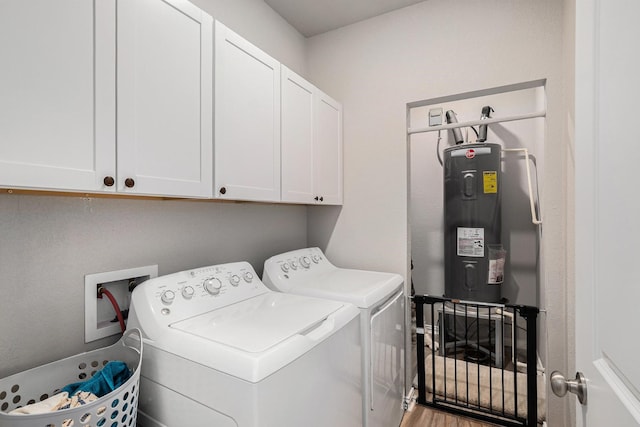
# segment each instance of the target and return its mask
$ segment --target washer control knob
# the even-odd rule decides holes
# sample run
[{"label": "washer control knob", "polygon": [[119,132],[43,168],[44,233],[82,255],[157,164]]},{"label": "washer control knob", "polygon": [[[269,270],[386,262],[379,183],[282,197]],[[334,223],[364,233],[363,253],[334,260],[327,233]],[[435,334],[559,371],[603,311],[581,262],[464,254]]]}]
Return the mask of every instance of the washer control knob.
[{"label": "washer control knob", "polygon": [[288,263],[286,262],[281,265],[281,269],[286,273],[290,270],[290,267]]},{"label": "washer control knob", "polygon": [[291,261],[290,265],[293,270],[297,270],[298,266],[298,265],[297,261]]},{"label": "washer control knob", "polygon": [[194,288],[191,286],[187,286],[183,287],[181,292],[182,296],[186,299],[190,299],[194,296],[195,292]]},{"label": "washer control knob", "polygon": [[305,268],[309,268],[310,266],[310,261],[309,257],[305,256],[304,256],[300,258],[300,264]]},{"label": "washer control knob", "polygon": [[239,285],[241,280],[239,276],[234,274],[229,279],[230,284],[235,287]]},{"label": "washer control knob", "polygon": [[243,280],[244,278],[245,282],[250,283],[252,282],[254,277],[252,273],[250,272],[245,272],[243,276]]},{"label": "washer control knob", "polygon": [[174,301],[175,297],[175,293],[171,290],[165,290],[161,295],[161,301],[166,304],[170,304]]},{"label": "washer control knob", "polygon": [[316,254],[313,254],[311,258],[313,262],[317,264],[320,260],[320,256]]},{"label": "washer control knob", "polygon": [[207,292],[213,295],[216,295],[220,293],[220,290],[222,286],[222,284],[219,279],[215,278],[209,278],[204,281],[204,287]]}]

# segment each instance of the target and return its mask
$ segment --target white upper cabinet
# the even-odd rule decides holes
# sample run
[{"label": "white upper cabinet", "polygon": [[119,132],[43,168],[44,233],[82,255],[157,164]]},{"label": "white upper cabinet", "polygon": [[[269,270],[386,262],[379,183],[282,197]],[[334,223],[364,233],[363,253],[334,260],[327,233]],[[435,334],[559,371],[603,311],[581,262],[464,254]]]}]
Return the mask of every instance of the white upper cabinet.
[{"label": "white upper cabinet", "polygon": [[283,202],[304,203],[313,203],[314,192],[313,181],[313,119],[315,87],[310,83],[287,68],[282,66],[281,145],[282,172],[281,176],[282,184],[281,198]]},{"label": "white upper cabinet", "polygon": [[280,63],[220,23],[216,21],[215,38],[215,112],[214,197],[235,200],[280,201]]},{"label": "white upper cabinet", "polygon": [[8,187],[92,191],[101,188],[104,177],[115,173],[115,1],[59,0],[1,0],[0,5],[0,52],[2,59],[0,70],[0,185]]},{"label": "white upper cabinet", "polygon": [[209,197],[212,193],[212,67],[213,19],[186,0],[119,0],[117,22],[118,59],[117,78],[117,162],[118,168],[117,191],[140,194]]},{"label": "white upper cabinet", "polygon": [[290,70],[283,66],[282,77],[282,201],[295,203],[318,204],[342,204],[342,193],[342,112],[341,105],[333,100],[310,83]]},{"label": "white upper cabinet", "polygon": [[342,105],[318,90],[314,104],[314,143],[313,147],[314,169],[314,200],[323,204],[343,204],[343,172]]},{"label": "white upper cabinet", "polygon": [[194,197],[210,197],[212,193],[212,18],[188,2],[181,0],[2,0],[0,4],[0,49],[3,65],[0,69],[0,185],[7,187]]},{"label": "white upper cabinet", "polygon": [[186,0],[0,0],[0,187],[47,190],[180,197],[193,197],[314,204],[342,204],[342,106],[279,62],[220,23],[200,9]]}]

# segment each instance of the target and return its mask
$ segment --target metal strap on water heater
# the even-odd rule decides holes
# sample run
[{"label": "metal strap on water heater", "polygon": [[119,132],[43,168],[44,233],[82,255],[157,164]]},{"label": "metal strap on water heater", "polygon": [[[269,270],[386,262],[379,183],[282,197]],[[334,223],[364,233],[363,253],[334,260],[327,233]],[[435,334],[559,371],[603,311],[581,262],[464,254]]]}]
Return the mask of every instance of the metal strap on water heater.
[{"label": "metal strap on water heater", "polygon": [[533,196],[531,175],[528,149],[524,148],[510,148],[512,149],[503,148],[502,151],[505,152],[524,152],[526,170],[527,174],[528,188],[529,197],[532,223],[536,225],[542,224],[542,219],[537,216]]}]

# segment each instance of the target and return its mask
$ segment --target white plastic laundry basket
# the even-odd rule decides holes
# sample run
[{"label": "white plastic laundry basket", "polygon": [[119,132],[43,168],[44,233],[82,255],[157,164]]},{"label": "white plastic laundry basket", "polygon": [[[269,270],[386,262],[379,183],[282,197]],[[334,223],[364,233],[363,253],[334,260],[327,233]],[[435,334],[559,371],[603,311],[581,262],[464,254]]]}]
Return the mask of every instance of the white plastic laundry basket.
[{"label": "white plastic laundry basket", "polygon": [[[120,340],[111,346],[77,355],[22,372],[0,380],[0,427],[115,427],[136,426],[140,370],[142,358],[142,337],[139,329],[132,329],[125,332]],[[6,413],[17,408],[44,400],[58,393],[60,389],[69,384],[88,379],[110,361],[124,361],[133,374],[122,386],[90,403],[74,408],[39,414],[27,415],[10,415]]]}]

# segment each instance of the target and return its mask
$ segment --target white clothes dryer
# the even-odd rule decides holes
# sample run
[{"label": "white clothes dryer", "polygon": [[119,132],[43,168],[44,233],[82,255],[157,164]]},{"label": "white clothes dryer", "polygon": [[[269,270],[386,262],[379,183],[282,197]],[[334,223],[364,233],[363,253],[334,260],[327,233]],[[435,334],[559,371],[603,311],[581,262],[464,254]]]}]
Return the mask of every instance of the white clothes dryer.
[{"label": "white clothes dryer", "polygon": [[288,293],[324,298],[354,304],[360,309],[363,379],[363,398],[362,402],[363,422],[364,427],[386,427],[399,425],[403,416],[405,343],[404,330],[404,301],[402,276],[397,274],[340,268],[333,265],[319,248],[313,247],[293,251],[274,256],[268,259],[264,264],[263,282],[272,289]]},{"label": "white clothes dryer", "polygon": [[238,262],[195,269],[150,279],[134,289],[132,296],[128,326],[140,329],[143,333],[144,349],[141,373],[138,424],[144,427],[235,427],[336,426],[351,427],[361,425],[361,369],[358,309],[351,304],[270,291],[259,279],[249,263]]}]

